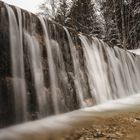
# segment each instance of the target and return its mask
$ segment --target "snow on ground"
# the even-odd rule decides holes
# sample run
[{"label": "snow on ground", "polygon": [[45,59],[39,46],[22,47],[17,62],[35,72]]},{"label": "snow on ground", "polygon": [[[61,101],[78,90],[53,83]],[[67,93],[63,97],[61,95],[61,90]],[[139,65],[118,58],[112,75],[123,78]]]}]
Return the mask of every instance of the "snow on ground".
[{"label": "snow on ground", "polygon": [[135,49],[133,50],[127,50],[130,52],[134,53],[138,55],[140,55],[140,49]]}]

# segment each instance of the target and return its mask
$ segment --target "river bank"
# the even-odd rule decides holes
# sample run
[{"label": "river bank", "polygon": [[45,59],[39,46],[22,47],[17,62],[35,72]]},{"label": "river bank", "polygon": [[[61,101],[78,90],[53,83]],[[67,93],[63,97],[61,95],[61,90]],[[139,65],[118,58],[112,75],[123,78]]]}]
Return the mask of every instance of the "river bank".
[{"label": "river bank", "polygon": [[69,134],[64,136],[62,139],[63,140],[140,140],[140,112],[136,112],[138,113],[131,113],[123,114],[108,118],[102,119],[97,120],[97,121],[93,123],[95,124],[91,124],[91,126],[83,128],[77,129]]}]

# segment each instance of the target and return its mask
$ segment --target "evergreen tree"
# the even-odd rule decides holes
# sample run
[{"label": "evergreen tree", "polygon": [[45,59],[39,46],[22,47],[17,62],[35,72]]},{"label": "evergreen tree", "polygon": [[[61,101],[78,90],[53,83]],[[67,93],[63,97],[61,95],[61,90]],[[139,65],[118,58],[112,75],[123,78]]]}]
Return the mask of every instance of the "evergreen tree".
[{"label": "evergreen tree", "polygon": [[56,14],[55,19],[56,21],[63,25],[67,25],[66,24],[69,17],[69,11],[71,3],[69,0],[59,0],[59,7]]},{"label": "evergreen tree", "polygon": [[[105,39],[109,44],[121,46],[128,49],[137,48],[140,46],[140,9],[140,4],[139,0],[94,0],[94,4],[92,0],[77,0],[73,1],[71,0],[72,4],[71,6],[70,0],[53,0],[52,7],[53,11],[57,9],[56,15],[53,18],[62,25],[70,27],[74,29],[78,32],[81,32],[89,35],[93,35],[98,37],[101,38],[105,38]],[[45,6],[47,2],[45,2],[40,9],[44,10],[41,14],[50,15],[51,10],[48,9],[50,8]],[[101,7],[99,11],[97,11],[97,7]],[[103,24],[100,22],[104,21]],[[104,33],[103,31],[105,31],[105,35]],[[104,35],[105,37],[101,36]]]},{"label": "evergreen tree", "polygon": [[127,0],[127,3],[125,5],[125,12],[124,10],[125,14],[124,12],[125,18],[126,36],[129,49],[137,48],[140,47],[140,1],[138,0]]},{"label": "evergreen tree", "polygon": [[43,15],[49,18],[54,19],[55,17],[55,12],[57,8],[58,2],[57,0],[48,0],[44,2],[40,5],[39,6],[39,12],[36,14],[41,15]]},{"label": "evergreen tree", "polygon": [[116,45],[120,46],[121,44],[120,37],[119,28],[118,30],[117,20],[115,12],[115,9],[114,0],[107,0],[101,3],[101,9],[103,17],[105,21],[105,41],[111,45],[113,46]]},{"label": "evergreen tree", "polygon": [[[140,30],[140,26],[139,22],[140,18],[140,10],[137,9],[140,9],[140,4],[139,0],[105,0],[105,1],[101,3],[102,7],[102,11],[104,16],[106,27],[106,32],[107,32],[106,36],[107,40],[117,40],[114,42],[121,42],[122,46],[127,49],[137,48],[140,44],[140,36],[139,34]],[[115,34],[115,39],[113,34],[114,32]],[[117,44],[113,42],[114,46],[115,45]],[[109,31],[114,31],[113,33],[111,32]]]},{"label": "evergreen tree", "polygon": [[95,10],[94,5],[91,0],[78,0],[74,2],[72,6],[70,11],[69,20],[67,21],[67,25],[73,28],[77,31],[88,34],[94,35],[100,37],[101,35],[102,30],[101,27],[100,23],[98,22],[97,15]]}]

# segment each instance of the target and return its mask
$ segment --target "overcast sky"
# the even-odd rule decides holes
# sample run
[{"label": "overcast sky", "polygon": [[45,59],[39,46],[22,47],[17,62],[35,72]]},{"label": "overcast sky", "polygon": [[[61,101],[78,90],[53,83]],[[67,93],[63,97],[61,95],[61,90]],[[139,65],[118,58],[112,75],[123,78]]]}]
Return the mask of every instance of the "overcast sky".
[{"label": "overcast sky", "polygon": [[39,4],[42,4],[40,3],[44,2],[44,0],[1,0],[3,1],[10,4],[15,5],[22,8],[32,12],[35,13],[37,11]]}]

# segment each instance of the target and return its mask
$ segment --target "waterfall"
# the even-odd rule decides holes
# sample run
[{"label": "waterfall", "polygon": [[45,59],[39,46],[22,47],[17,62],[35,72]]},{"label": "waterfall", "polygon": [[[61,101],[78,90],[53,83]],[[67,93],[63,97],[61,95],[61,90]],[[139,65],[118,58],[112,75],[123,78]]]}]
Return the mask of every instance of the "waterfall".
[{"label": "waterfall", "polygon": [[19,28],[17,22],[16,17],[12,8],[7,5],[6,4],[7,13],[8,11],[9,22],[9,26],[10,44],[11,53],[12,67],[12,74],[14,78],[13,81],[14,98],[15,106],[16,121],[19,122],[27,120],[27,103],[26,95],[27,97],[26,90],[25,79],[24,64],[23,57],[22,32],[22,24],[21,13],[20,9],[17,8],[18,17],[19,23]]},{"label": "waterfall", "polygon": [[82,88],[82,86],[80,82],[80,77],[79,73],[80,71],[79,58],[77,52],[77,51],[73,42],[70,35],[69,30],[68,32],[67,28],[64,27],[64,29],[66,32],[68,39],[70,47],[70,51],[71,53],[72,59],[74,70],[74,77],[75,75],[74,80],[75,86],[77,94],[78,100],[79,98],[80,106],[83,107],[87,105],[84,103],[84,98]]},{"label": "waterfall", "polygon": [[45,37],[46,52],[47,52],[48,59],[49,71],[51,84],[52,98],[54,107],[54,111],[56,114],[59,113],[58,97],[56,96],[58,96],[57,91],[58,93],[57,88],[58,90],[58,85],[56,73],[56,70],[53,58],[51,46],[49,38],[48,33],[46,26],[45,21],[42,17],[39,17],[40,21],[42,25]]},{"label": "waterfall", "polygon": [[[0,102],[0,114],[8,114],[10,109],[13,108],[9,105],[12,101],[14,108],[14,113],[15,120],[12,122],[15,124],[40,118],[52,115],[57,115],[66,112],[70,112],[77,109],[90,107],[99,104],[129,96],[140,92],[140,70],[139,63],[140,57],[118,47],[110,47],[105,43],[103,41],[93,37],[88,37],[81,34],[72,33],[65,27],[56,24],[41,16],[37,16],[17,8],[4,4],[3,9],[4,15],[8,14],[8,18],[2,17],[6,20],[0,20],[0,25],[3,26],[8,24],[8,32],[5,32],[5,28],[1,26],[0,30],[4,37],[0,39],[1,47],[8,49],[1,54],[7,54],[9,50],[11,57],[4,60],[0,57],[1,64],[0,65],[0,69],[3,68],[3,74],[0,78],[0,90],[4,92],[0,96],[1,99],[6,98],[6,103],[10,106],[6,107],[4,102]],[[12,125],[12,123],[8,123],[9,117],[5,118],[3,117],[2,121],[6,120],[8,124],[2,125],[0,120],[0,127]],[[5,45],[1,40],[5,41],[5,37],[8,41],[10,45]],[[10,59],[11,65],[5,67],[5,63],[8,64]],[[11,79],[12,89],[9,83],[8,78]],[[5,110],[9,110],[6,113]],[[10,98],[11,96],[15,98]]]},{"label": "waterfall", "polygon": [[87,71],[88,73],[90,89],[91,89],[92,97],[97,99],[96,100],[97,104],[102,103],[109,100],[121,98],[137,93],[140,91],[139,87],[140,83],[140,82],[137,78],[140,76],[138,70],[137,65],[134,61],[135,58],[127,52],[117,47],[111,48],[106,44],[100,40],[93,38],[91,42],[84,36],[80,34],[80,38],[83,45],[85,55]]},{"label": "waterfall", "polygon": [[42,68],[41,57],[40,47],[38,42],[34,36],[30,36],[29,34],[25,32],[25,36],[27,40],[29,51],[29,53],[31,57],[32,73],[34,78],[33,78],[34,80],[35,88],[37,96],[37,99],[39,111],[39,116],[41,117],[45,116],[45,115],[47,111],[46,112],[47,108],[46,110],[47,105],[45,89],[44,80],[43,72]]}]

